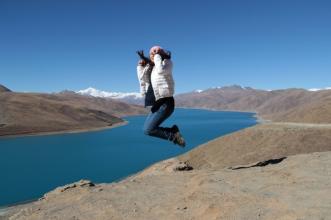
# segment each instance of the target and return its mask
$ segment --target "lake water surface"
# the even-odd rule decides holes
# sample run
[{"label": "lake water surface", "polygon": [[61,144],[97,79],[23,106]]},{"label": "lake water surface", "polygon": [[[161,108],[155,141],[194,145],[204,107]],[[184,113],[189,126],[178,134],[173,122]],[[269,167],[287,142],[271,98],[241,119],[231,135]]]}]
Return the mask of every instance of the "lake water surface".
[{"label": "lake water surface", "polygon": [[215,138],[256,124],[256,119],[253,113],[227,112],[189,109],[176,109],[174,114],[165,122],[164,126],[170,126],[174,123],[178,124],[187,142],[187,146],[183,149],[169,142],[144,135],[142,131],[142,127],[146,116],[134,116],[125,118],[130,124],[112,129],[81,133],[63,134],[40,136],[34,136],[0,139],[0,206],[21,202],[38,198],[47,192],[59,186],[83,179],[89,179],[97,183],[115,181],[141,170],[158,161],[184,153],[199,145]]}]

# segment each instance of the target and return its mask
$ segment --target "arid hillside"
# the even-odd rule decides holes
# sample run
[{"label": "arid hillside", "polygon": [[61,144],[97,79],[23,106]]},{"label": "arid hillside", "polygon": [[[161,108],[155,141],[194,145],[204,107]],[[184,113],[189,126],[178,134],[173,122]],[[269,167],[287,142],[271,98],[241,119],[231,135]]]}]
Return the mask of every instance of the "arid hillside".
[{"label": "arid hillside", "polygon": [[254,89],[249,87],[231,86],[213,89],[209,89],[201,92],[194,92],[182,94],[176,96],[176,105],[181,107],[198,108],[203,108],[221,110],[249,111],[258,113],[264,119],[281,122],[295,122],[318,123],[331,123],[331,90],[310,91],[303,89],[290,89],[267,91]]},{"label": "arid hillside", "polygon": [[12,92],[1,85],[0,94],[0,136],[24,134],[31,134],[66,131],[85,130],[108,127],[124,121],[120,117],[128,115],[143,114],[147,111],[142,106],[132,105],[113,100],[83,96],[70,92],[65,92],[54,94],[30,93],[20,93]]},{"label": "arid hillside", "polygon": [[11,90],[4,86],[0,84],[0,92],[11,92]]},{"label": "arid hillside", "polygon": [[219,169],[229,166],[234,166],[248,164],[258,161],[262,161],[277,158],[285,157],[291,155],[316,152],[331,151],[331,124],[327,125],[315,124],[293,123],[265,123],[241,130],[218,138],[199,146],[185,154],[179,156],[179,160],[188,163],[196,169],[205,168]]}]

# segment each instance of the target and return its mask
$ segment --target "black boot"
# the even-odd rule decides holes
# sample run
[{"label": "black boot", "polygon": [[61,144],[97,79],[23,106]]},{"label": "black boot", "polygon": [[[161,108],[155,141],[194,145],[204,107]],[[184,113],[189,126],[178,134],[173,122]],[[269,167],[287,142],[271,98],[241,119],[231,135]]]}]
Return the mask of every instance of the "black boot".
[{"label": "black boot", "polygon": [[179,129],[177,125],[173,125],[171,128],[171,131],[174,133],[179,132]]},{"label": "black boot", "polygon": [[171,128],[173,133],[174,133],[174,136],[173,143],[178,145],[182,147],[185,147],[186,145],[185,140],[182,136],[177,125],[173,125]]}]

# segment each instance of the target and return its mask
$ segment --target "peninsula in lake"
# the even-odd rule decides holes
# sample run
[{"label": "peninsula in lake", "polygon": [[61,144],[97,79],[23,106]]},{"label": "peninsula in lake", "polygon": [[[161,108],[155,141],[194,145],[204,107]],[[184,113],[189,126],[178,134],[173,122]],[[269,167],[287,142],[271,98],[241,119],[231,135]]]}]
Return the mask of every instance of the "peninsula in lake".
[{"label": "peninsula in lake", "polygon": [[96,129],[107,128],[124,123],[123,116],[142,114],[146,114],[146,110],[141,106],[124,103],[113,99],[106,99],[80,95],[74,92],[69,91],[65,91],[58,93],[47,94],[43,93],[24,93],[14,92],[0,84],[0,136],[22,135],[41,134],[90,130]]}]

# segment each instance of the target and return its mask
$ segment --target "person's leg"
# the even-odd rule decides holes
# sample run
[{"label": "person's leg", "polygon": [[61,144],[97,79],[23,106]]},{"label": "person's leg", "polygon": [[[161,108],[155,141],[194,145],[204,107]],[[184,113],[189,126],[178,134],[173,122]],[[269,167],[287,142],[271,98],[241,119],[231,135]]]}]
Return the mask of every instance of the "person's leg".
[{"label": "person's leg", "polygon": [[174,133],[171,128],[164,128],[159,126],[162,122],[166,120],[173,112],[174,110],[174,106],[170,104],[164,103],[156,112],[152,113],[149,114],[145,122],[144,127],[144,132],[147,136],[148,135],[172,141],[174,138]]}]

